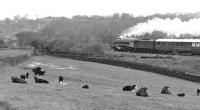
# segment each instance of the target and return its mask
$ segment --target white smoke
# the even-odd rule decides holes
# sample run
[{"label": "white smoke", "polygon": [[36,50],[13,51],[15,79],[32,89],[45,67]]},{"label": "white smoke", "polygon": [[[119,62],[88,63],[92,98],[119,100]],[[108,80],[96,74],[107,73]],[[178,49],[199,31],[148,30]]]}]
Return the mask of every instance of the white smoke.
[{"label": "white smoke", "polygon": [[121,37],[123,37],[138,36],[142,35],[146,33],[152,33],[154,31],[161,31],[165,33],[170,36],[174,36],[178,37],[182,34],[190,34],[194,36],[196,36],[200,35],[200,18],[197,18],[191,19],[188,21],[180,21],[182,20],[178,18],[172,19],[165,19],[155,18],[153,19],[148,21],[144,23],[140,23],[135,26],[132,27],[124,31],[124,32]]}]

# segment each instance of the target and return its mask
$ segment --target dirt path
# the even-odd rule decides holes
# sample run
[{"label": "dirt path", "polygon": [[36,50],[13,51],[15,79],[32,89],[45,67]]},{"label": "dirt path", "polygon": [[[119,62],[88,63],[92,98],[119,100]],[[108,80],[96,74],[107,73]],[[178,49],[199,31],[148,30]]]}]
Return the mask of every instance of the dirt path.
[{"label": "dirt path", "polygon": [[[160,75],[152,73],[135,70],[112,66],[88,62],[78,61],[60,58],[50,57],[35,57],[16,67],[10,68],[0,74],[0,89],[1,87],[0,96],[0,102],[1,102],[6,102],[2,105],[8,106],[8,108],[4,110],[72,110],[200,110],[200,97],[196,97],[196,88],[200,88],[199,84],[187,81]],[[39,63],[41,65],[42,69],[46,71],[46,76],[42,76],[50,81],[50,84],[35,84],[32,77],[33,74],[30,69],[27,69],[27,65],[34,64]],[[134,93],[130,92],[122,92],[122,87],[126,85],[130,85],[132,84],[136,84],[140,87],[145,86],[148,88],[148,93],[150,97],[146,98],[141,97],[137,97]],[[15,84],[11,83],[10,78],[11,75],[17,75],[24,74],[29,71],[31,74],[30,79],[27,80],[28,84],[24,85],[20,84]],[[175,95],[178,93],[186,92],[186,96],[184,98],[180,98],[176,96],[171,96],[161,95],[160,92],[161,88],[166,85],[170,86],[171,92]],[[64,76],[64,80],[68,85],[58,85],[58,78],[59,74]],[[80,88],[84,84],[88,84],[91,88],[87,90]],[[2,104],[0,103],[0,107]]]}]

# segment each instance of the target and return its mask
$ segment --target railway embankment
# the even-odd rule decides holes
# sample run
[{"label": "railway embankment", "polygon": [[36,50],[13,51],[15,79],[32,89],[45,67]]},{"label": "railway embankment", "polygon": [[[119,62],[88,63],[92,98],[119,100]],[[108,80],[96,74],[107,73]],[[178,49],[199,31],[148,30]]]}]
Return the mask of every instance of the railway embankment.
[{"label": "railway embankment", "polygon": [[[198,68],[199,69],[197,64],[199,64],[200,58],[196,59],[198,57],[188,56],[181,56],[177,55],[171,56],[167,55],[143,54],[108,54],[101,56],[89,56],[85,55],[69,54],[54,54],[54,56],[68,58],[76,60],[87,61],[105,64],[111,65],[124,67],[127,68],[136,69],[146,71],[160,74],[172,77],[174,77],[190,81],[195,82],[200,82],[200,76],[198,72]],[[198,67],[195,69],[193,68]]]}]

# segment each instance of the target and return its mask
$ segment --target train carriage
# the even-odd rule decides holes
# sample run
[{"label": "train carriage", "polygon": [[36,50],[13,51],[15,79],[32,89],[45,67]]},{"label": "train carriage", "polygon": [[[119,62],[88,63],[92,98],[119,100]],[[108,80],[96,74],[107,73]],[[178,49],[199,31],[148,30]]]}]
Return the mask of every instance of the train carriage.
[{"label": "train carriage", "polygon": [[175,51],[181,53],[187,53],[196,54],[200,54],[200,39],[158,39],[154,42],[156,42],[155,45],[155,47],[156,51],[161,52],[171,52]]},{"label": "train carriage", "polygon": [[135,43],[135,50],[141,52],[154,52],[155,46],[155,40],[151,40],[145,39],[147,40],[144,39],[142,40],[136,40]]}]

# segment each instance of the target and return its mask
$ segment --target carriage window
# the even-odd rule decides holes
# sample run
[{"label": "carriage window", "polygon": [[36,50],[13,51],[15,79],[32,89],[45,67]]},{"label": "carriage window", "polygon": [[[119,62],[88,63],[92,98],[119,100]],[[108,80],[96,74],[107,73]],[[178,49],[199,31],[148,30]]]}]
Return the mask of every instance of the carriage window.
[{"label": "carriage window", "polygon": [[200,47],[200,43],[198,42],[196,42],[196,47]]},{"label": "carriage window", "polygon": [[192,42],[192,47],[195,47],[196,46],[195,42]]},{"label": "carriage window", "polygon": [[132,47],[134,47],[134,42],[130,42],[129,45]]},{"label": "carriage window", "polygon": [[200,47],[200,42],[193,42],[192,45],[192,47]]},{"label": "carriage window", "polygon": [[196,41],[195,43],[195,47],[198,47],[198,43]]}]

